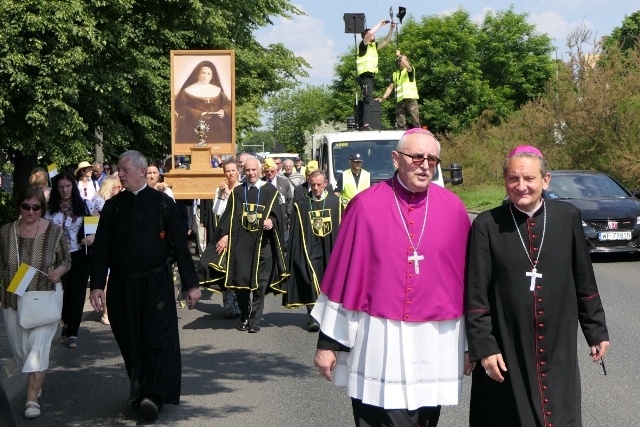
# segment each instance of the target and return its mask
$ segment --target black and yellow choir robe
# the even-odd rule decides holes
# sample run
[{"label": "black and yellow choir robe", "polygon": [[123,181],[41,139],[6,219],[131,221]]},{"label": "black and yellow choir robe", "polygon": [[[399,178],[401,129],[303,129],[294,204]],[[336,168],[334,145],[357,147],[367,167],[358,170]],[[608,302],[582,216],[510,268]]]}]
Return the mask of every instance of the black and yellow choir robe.
[{"label": "black and yellow choir robe", "polygon": [[161,399],[162,403],[178,404],[180,396],[181,376],[181,362],[176,304],[170,263],[172,258],[177,262],[183,289],[190,289],[198,286],[194,265],[187,244],[186,237],[176,203],[164,193],[146,186],[136,195],[129,191],[122,192],[107,201],[101,214],[94,244],[91,275],[91,289],[105,289],[109,269],[109,284],[106,299],[111,327],[122,354],[130,381],[130,400],[138,400],[149,395]]},{"label": "black and yellow choir robe", "polygon": [[287,280],[281,284],[282,290],[286,292],[283,296],[282,305],[290,308],[314,304],[320,292],[319,287],[337,237],[342,215],[342,205],[339,198],[334,194],[325,190],[321,200],[316,200],[310,192],[297,199],[293,204],[293,210],[291,219],[289,243],[287,254],[287,269],[290,275]]},{"label": "black and yellow choir robe", "polygon": [[[503,384],[491,380],[479,362],[473,371],[470,411],[470,426],[536,427],[543,426],[582,427],[580,381],[577,354],[577,330],[580,326],[588,344],[592,346],[609,340],[605,317],[582,227],[579,210],[565,202],[548,200],[531,218],[517,209],[506,204],[481,214],[474,221],[471,235],[466,290],[466,325],[470,359],[474,361],[499,353],[503,355],[507,369]],[[533,270],[514,223],[514,217],[528,251],[535,262],[538,253],[537,272],[542,275],[530,290],[531,278],[525,274]]]},{"label": "black and yellow choir robe", "polygon": [[[279,205],[280,195],[272,184],[263,182],[259,191],[245,183],[234,188],[211,242],[213,246],[225,235],[229,236],[227,250],[218,256],[211,254],[212,258],[210,265],[215,265],[217,270],[225,273],[223,282],[219,284],[221,290],[234,289],[257,290],[260,282],[267,281],[267,292],[281,293],[276,287],[287,275],[283,247],[284,230],[286,226],[283,208]],[[271,219],[274,225],[271,230],[264,230],[263,225],[267,218]],[[255,212],[256,218],[251,217]]]}]

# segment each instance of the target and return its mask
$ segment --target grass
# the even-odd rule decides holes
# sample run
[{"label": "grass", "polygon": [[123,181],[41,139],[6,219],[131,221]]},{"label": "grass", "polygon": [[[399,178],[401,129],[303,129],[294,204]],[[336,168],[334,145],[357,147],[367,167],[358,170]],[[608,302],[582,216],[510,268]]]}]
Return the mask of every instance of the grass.
[{"label": "grass", "polygon": [[450,187],[463,201],[468,211],[473,212],[481,212],[495,207],[501,204],[506,193],[503,186],[493,186],[465,188],[463,183],[462,186],[454,186]]}]

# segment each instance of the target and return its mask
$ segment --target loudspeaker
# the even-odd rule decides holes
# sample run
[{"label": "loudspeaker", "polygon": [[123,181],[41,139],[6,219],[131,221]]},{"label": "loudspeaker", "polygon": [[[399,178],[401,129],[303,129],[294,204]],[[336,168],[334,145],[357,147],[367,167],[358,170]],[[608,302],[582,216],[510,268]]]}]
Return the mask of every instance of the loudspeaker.
[{"label": "loudspeaker", "polygon": [[358,34],[362,33],[365,29],[365,13],[344,13],[343,18],[345,25],[345,33],[351,33]]},{"label": "loudspeaker", "polygon": [[381,130],[381,103],[374,100],[369,110],[369,117],[367,118],[364,117],[364,101],[359,101],[357,107],[358,127],[361,128],[364,123],[368,123],[370,129],[375,130]]}]

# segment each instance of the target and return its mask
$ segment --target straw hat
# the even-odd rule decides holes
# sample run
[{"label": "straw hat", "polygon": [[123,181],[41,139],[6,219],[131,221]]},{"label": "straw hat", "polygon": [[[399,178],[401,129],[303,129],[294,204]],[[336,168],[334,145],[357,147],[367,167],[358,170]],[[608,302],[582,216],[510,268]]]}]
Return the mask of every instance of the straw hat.
[{"label": "straw hat", "polygon": [[77,176],[79,171],[87,167],[92,168],[92,164],[86,161],[82,161],[82,162],[78,164],[77,168],[75,169],[74,176]]}]

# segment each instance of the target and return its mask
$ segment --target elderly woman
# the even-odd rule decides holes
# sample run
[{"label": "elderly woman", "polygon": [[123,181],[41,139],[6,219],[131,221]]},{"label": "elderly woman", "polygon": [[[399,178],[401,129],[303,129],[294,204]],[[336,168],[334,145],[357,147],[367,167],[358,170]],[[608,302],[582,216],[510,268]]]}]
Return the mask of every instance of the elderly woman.
[{"label": "elderly woman", "polygon": [[207,142],[214,143],[231,142],[231,102],[222,88],[216,67],[211,61],[202,61],[195,68],[182,87],[175,100],[175,105],[177,118],[176,123],[176,135],[178,143],[193,143],[198,142],[198,135],[194,132],[201,118],[210,127],[207,136]]},{"label": "elderly woman", "polygon": [[90,247],[93,243],[96,234],[86,234],[84,227],[84,216],[98,215],[92,200],[82,200],[76,181],[69,171],[62,171],[52,179],[52,192],[50,198],[48,219],[62,228],[69,244],[72,261],[72,266],[69,272],[62,280],[64,291],[62,318],[64,324],[61,339],[66,342],[67,348],[77,348],[79,327],[81,322],[90,270]]},{"label": "elderly woman", "polygon": [[50,347],[58,326],[58,321],[29,329],[23,328],[20,324],[17,311],[18,297],[14,294],[7,291],[7,287],[15,275],[21,262],[36,268],[41,271],[34,276],[28,286],[27,291],[53,291],[63,275],[68,271],[71,261],[68,242],[62,229],[43,217],[47,207],[45,196],[39,188],[29,187],[21,190],[16,199],[16,209],[21,218],[16,221],[6,224],[0,228],[0,299],[8,340],[15,358],[22,367],[22,372],[27,373],[27,400],[24,414],[25,418],[37,418],[41,413],[38,399],[49,363]]}]

